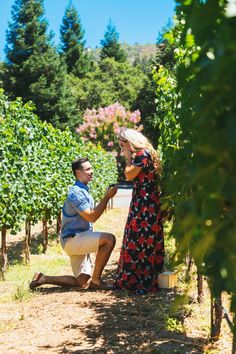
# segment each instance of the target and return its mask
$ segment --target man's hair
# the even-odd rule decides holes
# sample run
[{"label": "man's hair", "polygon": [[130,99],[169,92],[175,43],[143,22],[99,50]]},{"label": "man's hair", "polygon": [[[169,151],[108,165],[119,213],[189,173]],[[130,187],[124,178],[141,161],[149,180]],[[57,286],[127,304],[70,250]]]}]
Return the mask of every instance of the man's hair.
[{"label": "man's hair", "polygon": [[76,177],[76,170],[81,170],[82,168],[82,164],[89,161],[90,160],[86,157],[82,157],[84,158],[79,158],[73,161],[72,164],[72,170],[75,177]]}]

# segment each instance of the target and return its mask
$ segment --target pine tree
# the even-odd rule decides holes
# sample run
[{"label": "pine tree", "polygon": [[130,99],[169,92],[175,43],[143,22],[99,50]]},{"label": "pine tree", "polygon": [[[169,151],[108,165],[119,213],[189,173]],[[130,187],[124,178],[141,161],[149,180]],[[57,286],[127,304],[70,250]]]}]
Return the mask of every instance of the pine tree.
[{"label": "pine tree", "polygon": [[67,67],[68,73],[72,73],[77,76],[81,78],[91,69],[92,64],[90,58],[86,52],[85,45],[86,41],[83,39],[85,31],[82,28],[81,22],[77,11],[75,7],[70,2],[65,11],[65,14],[63,18],[63,22],[60,28],[61,42],[61,48]]},{"label": "pine tree", "polygon": [[113,58],[117,61],[120,62],[125,62],[127,58],[127,54],[125,52],[122,48],[120,43],[119,42],[119,35],[117,31],[115,26],[110,19],[107,26],[104,36],[104,39],[100,41],[102,47],[100,55],[101,60],[102,59],[109,57],[107,58]]},{"label": "pine tree", "polygon": [[3,79],[5,67],[4,68],[4,63],[2,62],[0,62],[0,88],[3,88]]},{"label": "pine tree", "polygon": [[47,35],[47,22],[44,18],[44,13],[43,0],[15,0],[12,10],[12,21],[7,32],[6,58],[6,71],[4,77],[4,87],[7,93],[13,98],[21,96],[24,102],[32,100],[36,107],[36,112],[42,120],[45,120],[58,126],[62,126],[68,122],[73,116],[75,106],[69,93],[65,83],[66,73],[66,68],[52,44],[52,34]]},{"label": "pine tree", "polygon": [[156,46],[156,64],[160,64],[171,69],[173,68],[175,63],[174,56],[174,46],[170,44],[168,40],[165,38],[165,34],[167,34],[171,29],[173,25],[170,19],[169,19],[166,25],[159,32],[157,37]]}]

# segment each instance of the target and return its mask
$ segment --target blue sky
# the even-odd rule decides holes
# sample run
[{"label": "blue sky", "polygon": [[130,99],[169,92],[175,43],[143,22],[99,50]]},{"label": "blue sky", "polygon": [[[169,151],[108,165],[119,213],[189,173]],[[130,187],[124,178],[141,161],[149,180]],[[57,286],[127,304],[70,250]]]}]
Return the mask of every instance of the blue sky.
[{"label": "blue sky", "polygon": [[[86,46],[93,48],[100,45],[100,40],[103,39],[107,24],[110,18],[115,25],[120,37],[120,42],[125,42],[131,44],[137,43],[142,44],[151,43],[155,43],[158,33],[167,22],[169,18],[171,20],[174,14],[175,4],[175,0],[72,0],[79,14],[82,26],[85,31]],[[58,44],[60,39],[59,30],[65,10],[69,0],[44,0],[45,16],[49,23],[49,30],[53,31],[55,35],[54,40],[55,44]],[[0,0],[0,59],[4,60],[4,51],[6,36],[6,30],[11,19],[11,10],[14,0]]]}]

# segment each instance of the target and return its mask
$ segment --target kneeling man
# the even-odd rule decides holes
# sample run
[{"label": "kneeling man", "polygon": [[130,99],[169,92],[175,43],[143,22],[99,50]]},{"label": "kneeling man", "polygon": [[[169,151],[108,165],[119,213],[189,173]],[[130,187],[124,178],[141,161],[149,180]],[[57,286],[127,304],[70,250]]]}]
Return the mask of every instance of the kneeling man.
[{"label": "kneeling man", "polygon": [[[105,289],[110,287],[101,280],[101,275],[106,264],[115,245],[115,236],[109,233],[93,231],[93,223],[101,216],[105,209],[110,198],[114,197],[117,191],[117,187],[109,188],[99,204],[95,208],[93,199],[89,191],[88,183],[93,179],[93,169],[91,164],[87,158],[80,158],[72,162],[72,170],[76,179],[75,183],[70,189],[62,210],[62,227],[60,239],[62,247],[70,258],[70,260],[74,276],[50,276],[40,273],[36,273],[30,285],[30,289],[32,290],[44,284],[50,284],[62,286],[78,286],[82,288]],[[95,263],[93,273],[90,256],[92,252],[96,253]]]}]

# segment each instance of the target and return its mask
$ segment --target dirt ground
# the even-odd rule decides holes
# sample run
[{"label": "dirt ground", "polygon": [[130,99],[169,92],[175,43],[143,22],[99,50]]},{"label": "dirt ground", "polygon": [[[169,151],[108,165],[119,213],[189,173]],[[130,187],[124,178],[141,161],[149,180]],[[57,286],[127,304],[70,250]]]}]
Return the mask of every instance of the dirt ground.
[{"label": "dirt ground", "polygon": [[[35,295],[25,302],[11,303],[1,303],[1,310],[2,318],[14,320],[14,327],[0,333],[0,354],[13,353],[17,354],[42,353],[167,353],[214,353],[227,354],[231,353],[231,344],[230,335],[226,325],[223,329],[223,337],[218,343],[213,345],[208,343],[208,333],[205,328],[198,327],[198,319],[191,315],[185,314],[182,318],[185,329],[182,333],[175,329],[167,330],[164,323],[165,311],[174,300],[179,289],[162,289],[158,293],[141,296],[111,291],[101,291],[81,290],[73,288],[62,288],[55,286],[45,286],[38,289]],[[115,272],[121,242],[120,238],[103,275],[105,279],[111,280]],[[191,305],[198,313],[204,310],[204,304],[200,306],[194,300]],[[67,273],[71,273],[69,266]]]}]

